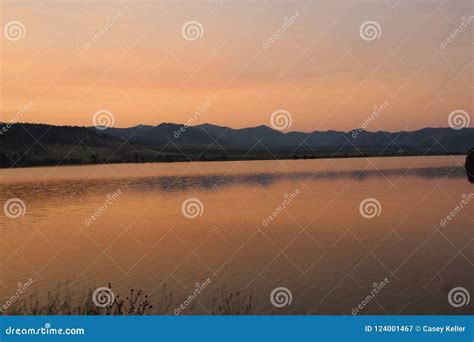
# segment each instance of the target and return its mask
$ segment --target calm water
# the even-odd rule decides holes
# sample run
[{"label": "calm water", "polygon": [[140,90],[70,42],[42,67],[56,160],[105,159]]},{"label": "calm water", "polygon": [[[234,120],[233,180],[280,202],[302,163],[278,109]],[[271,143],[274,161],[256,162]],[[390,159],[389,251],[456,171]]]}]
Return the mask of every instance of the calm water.
[{"label": "calm water", "polygon": [[[214,299],[222,298],[222,290],[239,291],[242,298],[252,295],[252,312],[258,314],[273,313],[350,314],[374,289],[373,284],[388,279],[388,283],[359,311],[363,314],[466,313],[469,307],[454,309],[447,301],[448,291],[455,286],[465,287],[473,294],[473,236],[474,200],[466,206],[442,228],[439,221],[451,212],[474,187],[467,180],[463,167],[464,157],[407,157],[400,158],[153,164],[137,164],[0,170],[0,204],[11,198],[20,198],[26,205],[25,215],[15,219],[0,214],[0,305],[17,291],[17,284],[32,278],[34,283],[23,296],[34,293],[44,299],[48,291],[55,292],[58,284],[66,284],[77,296],[86,295],[88,289],[112,284],[114,293],[124,295],[132,288],[144,290],[156,307],[161,297],[163,285],[173,294],[173,308],[178,305],[208,278],[212,281],[183,313],[210,313],[215,309]],[[276,287],[287,287],[292,295],[292,303],[279,309],[270,302],[270,294]],[[366,198],[375,198],[380,204],[378,216],[366,218],[361,215],[360,204]],[[198,199],[202,204],[197,218],[186,218],[181,205],[189,198]],[[193,216],[192,207],[186,216]]]}]

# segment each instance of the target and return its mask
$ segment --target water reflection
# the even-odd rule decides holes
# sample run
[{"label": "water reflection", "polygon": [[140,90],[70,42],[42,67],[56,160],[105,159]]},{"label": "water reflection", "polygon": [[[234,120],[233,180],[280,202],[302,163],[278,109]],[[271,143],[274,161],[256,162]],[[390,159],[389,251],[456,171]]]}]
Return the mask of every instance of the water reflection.
[{"label": "water reflection", "polygon": [[38,183],[26,182],[8,183],[0,183],[0,197],[8,198],[12,196],[20,197],[24,195],[30,198],[53,197],[89,196],[91,192],[102,194],[113,192],[120,188],[139,193],[172,193],[186,191],[190,189],[213,191],[221,190],[226,187],[241,185],[269,187],[275,183],[290,180],[296,180],[302,182],[334,181],[342,179],[352,179],[356,181],[363,181],[373,178],[392,178],[396,180],[401,177],[417,177],[423,179],[465,178],[465,172],[463,167],[428,167],[424,168],[407,168],[372,170],[325,171],[317,172],[306,171],[290,172],[259,172],[240,174],[174,175],[158,176],[144,176],[132,177],[82,180],[77,179],[63,180],[49,180]]},{"label": "water reflection", "polygon": [[[75,293],[79,294],[111,282],[117,295],[126,296],[131,288],[143,289],[154,306],[159,307],[163,301],[162,292],[155,290],[164,283],[173,295],[173,307],[180,305],[197,283],[212,275],[213,283],[201,298],[205,306],[222,297],[223,288],[254,296],[255,314],[272,314],[274,309],[268,299],[271,290],[280,285],[290,288],[294,295],[294,304],[277,312],[281,314],[313,313],[322,314],[351,314],[351,309],[367,296],[367,290],[393,272],[397,275],[377,301],[389,312],[411,314],[453,314],[442,290],[447,279],[455,286],[468,286],[472,280],[468,262],[458,251],[468,250],[472,234],[472,220],[467,207],[445,228],[436,229],[442,219],[458,206],[466,189],[465,156],[450,158],[392,158],[322,161],[197,163],[154,165],[133,164],[101,166],[18,169],[0,172],[0,204],[5,197],[20,197],[26,204],[26,215],[14,220],[0,214],[0,275],[6,286],[0,286],[0,303],[6,301],[16,289],[18,283],[30,278],[33,269],[38,273],[34,287],[43,302],[58,284],[67,282]],[[376,198],[383,206],[382,215],[369,219],[360,214],[360,203],[365,198]],[[204,204],[204,214],[192,220],[182,214],[182,203],[194,196]],[[261,222],[279,208],[288,194],[300,188],[300,194],[266,227]],[[112,205],[104,207],[107,194],[114,194],[119,188],[123,194]],[[384,314],[378,305],[364,309],[367,314]],[[92,215],[97,218],[92,225],[85,224]],[[196,314],[209,314],[196,305]],[[451,259],[450,263],[438,277],[439,270]],[[352,275],[361,286],[347,276]]]}]

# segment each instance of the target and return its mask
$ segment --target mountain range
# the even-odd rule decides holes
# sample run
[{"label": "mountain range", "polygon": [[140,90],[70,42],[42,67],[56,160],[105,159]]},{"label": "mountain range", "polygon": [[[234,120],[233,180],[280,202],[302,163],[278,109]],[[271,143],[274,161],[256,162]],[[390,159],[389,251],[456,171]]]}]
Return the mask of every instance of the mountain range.
[{"label": "mountain range", "polygon": [[44,124],[20,123],[0,123],[0,167],[16,167],[58,165],[70,165],[100,163],[118,163],[198,161],[257,160],[364,157],[466,154],[474,147],[474,128],[466,128],[459,130],[448,128],[427,128],[410,132],[369,132],[358,130],[347,132],[336,131],[292,132],[284,133],[265,126],[237,129],[207,124],[188,127],[184,125],[165,123],[155,126],[140,125],[128,128],[81,127],[75,126],[55,126]]},{"label": "mountain range", "polygon": [[444,149],[448,152],[466,152],[474,146],[474,128],[467,128],[459,130],[448,128],[425,128],[420,130],[408,132],[370,132],[357,129],[349,132],[335,131],[316,131],[308,133],[295,131],[284,133],[264,125],[256,127],[237,129],[209,124],[205,124],[189,127],[172,123],[163,123],[156,126],[141,125],[128,128],[110,128],[98,131],[102,134],[121,140],[126,140],[132,143],[152,146],[169,144],[184,145],[216,145],[242,147],[251,147],[255,145],[260,145],[270,148],[293,147],[301,146],[312,147],[397,147],[401,148],[412,147],[434,147],[438,149]]}]

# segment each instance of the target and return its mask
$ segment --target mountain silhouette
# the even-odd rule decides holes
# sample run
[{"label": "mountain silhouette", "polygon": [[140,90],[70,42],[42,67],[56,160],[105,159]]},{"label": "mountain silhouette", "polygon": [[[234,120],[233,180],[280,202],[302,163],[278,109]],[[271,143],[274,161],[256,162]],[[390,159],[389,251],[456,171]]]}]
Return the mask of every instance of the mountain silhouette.
[{"label": "mountain silhouette", "polygon": [[454,130],[450,128],[427,128],[410,132],[370,132],[359,130],[348,132],[336,131],[292,132],[284,133],[264,125],[256,127],[237,129],[209,124],[205,124],[189,127],[172,123],[163,123],[157,126],[137,126],[129,128],[112,128],[101,131],[104,135],[140,144],[153,145],[170,143],[178,145],[205,145],[217,144],[227,146],[249,147],[260,144],[269,148],[305,146],[316,147],[341,147],[345,146],[352,147],[419,147],[439,149],[445,149],[447,153],[452,152],[466,153],[474,144],[474,128],[467,128],[460,130]]},{"label": "mountain silhouette", "polygon": [[12,124],[0,123],[0,167],[18,167],[44,165],[60,165],[104,163],[200,161],[299,159],[361,157],[443,155],[472,153],[466,162],[466,169],[471,180],[474,173],[472,151],[474,144],[474,128],[455,130],[448,128],[427,128],[411,132],[369,132],[358,130],[348,132],[336,131],[292,132],[284,133],[264,125],[253,127],[237,129],[209,124],[204,124],[190,127],[173,123],[163,123],[156,126],[142,125],[126,128],[116,128],[64,126],[24,123]]}]

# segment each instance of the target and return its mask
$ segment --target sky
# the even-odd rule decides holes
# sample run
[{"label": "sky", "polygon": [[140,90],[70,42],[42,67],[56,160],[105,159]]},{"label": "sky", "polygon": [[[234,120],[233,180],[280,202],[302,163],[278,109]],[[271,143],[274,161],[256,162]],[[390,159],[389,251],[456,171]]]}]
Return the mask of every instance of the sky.
[{"label": "sky", "polygon": [[0,42],[1,70],[0,121],[38,122],[59,125],[94,125],[94,113],[106,111],[112,116],[114,127],[128,127],[140,124],[155,125],[165,122],[198,124],[209,123],[237,128],[272,124],[272,113],[283,113],[291,118],[282,131],[349,130],[363,126],[370,131],[415,130],[424,127],[448,127],[449,113],[461,110],[473,117],[473,71],[474,13],[472,1],[457,0],[447,1],[438,0],[279,1],[209,0],[181,1],[148,0],[128,1],[5,0],[0,3],[2,35]]}]

